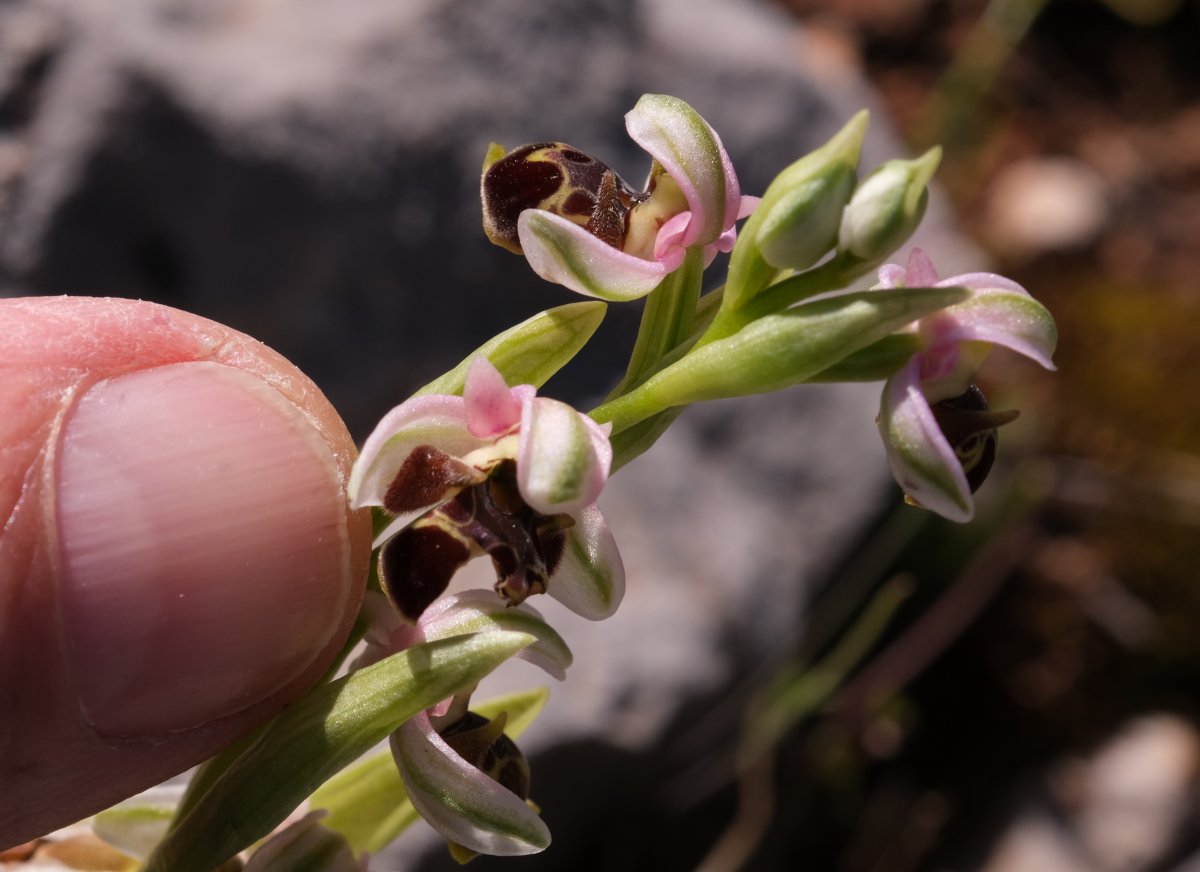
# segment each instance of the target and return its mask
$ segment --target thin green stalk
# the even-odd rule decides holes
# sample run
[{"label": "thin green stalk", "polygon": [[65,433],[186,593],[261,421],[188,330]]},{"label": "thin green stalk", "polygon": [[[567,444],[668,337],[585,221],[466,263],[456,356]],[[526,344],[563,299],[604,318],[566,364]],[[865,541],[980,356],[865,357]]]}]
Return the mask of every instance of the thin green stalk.
[{"label": "thin green stalk", "polygon": [[979,20],[934,90],[934,94],[916,126],[918,141],[954,143],[960,141],[964,133],[978,127],[973,123],[982,97],[988,92],[1000,72],[1046,5],[1047,0],[991,0]]},{"label": "thin green stalk", "polygon": [[625,376],[609,394],[610,399],[621,395],[640,383],[653,372],[661,359],[688,337],[691,331],[700,297],[703,272],[703,254],[699,248],[688,249],[683,265],[663,280],[658,287],[647,296],[637,338],[632,351]]},{"label": "thin green stalk", "polygon": [[797,667],[781,675],[766,695],[766,699],[750,717],[739,757],[741,766],[747,766],[774,746],[788,730],[829,701],[850,675],[866,658],[876,646],[898,609],[913,591],[913,580],[907,576],[898,576],[889,581],[872,597],[859,617],[824,658],[813,667],[803,670]]}]

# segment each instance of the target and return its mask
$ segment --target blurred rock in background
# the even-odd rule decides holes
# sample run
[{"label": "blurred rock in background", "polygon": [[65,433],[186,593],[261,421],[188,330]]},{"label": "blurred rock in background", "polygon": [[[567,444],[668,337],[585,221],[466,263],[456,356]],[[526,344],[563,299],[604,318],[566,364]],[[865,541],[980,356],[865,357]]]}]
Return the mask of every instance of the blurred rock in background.
[{"label": "blurred rock in background", "polygon": [[[480,229],[477,176],[486,145],[564,138],[640,183],[649,163],[625,134],[622,117],[644,91],[672,93],[690,101],[721,135],[748,193],[760,193],[775,172],[821,142],[872,97],[853,67],[811,45],[792,20],[762,4],[716,0],[577,0],[549,5],[517,0],[360,0],[352,4],[270,0],[12,0],[0,6],[0,292],[129,296],[155,300],[225,322],[266,342],[303,367],[329,395],[360,440],[382,413],[500,329],[571,296],[535,278],[523,260],[488,244]],[[628,562],[629,595],[618,617],[595,627],[548,609],[576,651],[576,666],[526,743],[534,751],[535,790],[556,835],[556,847],[526,868],[581,868],[601,830],[616,828],[654,857],[666,731],[683,710],[714,709],[733,692],[713,741],[729,738],[737,723],[737,688],[785,649],[801,626],[805,598],[890,493],[875,427],[876,388],[810,388],[692,410],[651,455],[617,478],[606,495],[606,511]],[[583,403],[598,397],[618,374],[637,323],[637,305],[613,306],[599,337],[549,391]],[[956,241],[936,202],[921,238],[946,272],[978,261]],[[877,113],[865,151],[864,166],[903,152]],[[638,868],[613,842],[587,868]]]}]

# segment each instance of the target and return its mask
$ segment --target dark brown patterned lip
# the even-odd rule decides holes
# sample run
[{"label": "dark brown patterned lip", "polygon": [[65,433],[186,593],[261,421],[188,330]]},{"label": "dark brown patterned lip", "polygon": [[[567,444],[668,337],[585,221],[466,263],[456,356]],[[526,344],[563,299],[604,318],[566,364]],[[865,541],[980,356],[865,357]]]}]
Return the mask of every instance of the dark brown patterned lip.
[{"label": "dark brown patterned lip", "polygon": [[484,475],[462,461],[430,445],[418,445],[406,458],[383,497],[383,507],[394,514],[414,511],[434,504],[445,498],[450,492],[479,482]]}]

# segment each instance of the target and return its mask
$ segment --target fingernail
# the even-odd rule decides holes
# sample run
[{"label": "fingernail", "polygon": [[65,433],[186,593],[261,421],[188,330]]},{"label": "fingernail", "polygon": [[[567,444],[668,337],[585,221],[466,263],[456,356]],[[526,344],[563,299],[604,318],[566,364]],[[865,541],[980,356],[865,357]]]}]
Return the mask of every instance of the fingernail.
[{"label": "fingernail", "polygon": [[69,661],[86,716],[101,735],[128,735],[188,729],[245,709],[294,681],[330,642],[351,590],[343,487],[327,444],[298,410],[256,376],[216,363],[194,362],[159,367],[99,382],[83,395],[65,423],[58,464],[57,513],[62,568],[60,598]]}]

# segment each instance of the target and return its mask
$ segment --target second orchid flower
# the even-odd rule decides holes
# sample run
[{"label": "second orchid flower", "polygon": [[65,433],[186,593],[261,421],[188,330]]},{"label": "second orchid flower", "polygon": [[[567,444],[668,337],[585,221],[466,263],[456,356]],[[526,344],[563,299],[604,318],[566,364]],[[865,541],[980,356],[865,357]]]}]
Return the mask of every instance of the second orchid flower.
[{"label": "second orchid flower", "polygon": [[562,402],[536,396],[532,385],[509,388],[491,362],[481,356],[470,365],[463,396],[429,395],[411,398],[386,415],[365,443],[348,485],[352,507],[380,506],[391,519],[377,538],[381,584],[401,613],[412,622],[445,591],[454,573],[472,558],[487,553],[497,572],[496,591],[510,604],[520,604],[528,595],[546,592],[583,617],[599,621],[615,612],[624,592],[624,571],[615,542],[595,502],[608,476],[612,453],[607,429]]}]

